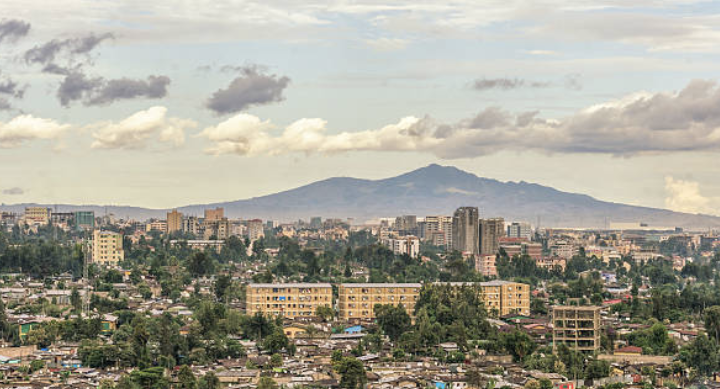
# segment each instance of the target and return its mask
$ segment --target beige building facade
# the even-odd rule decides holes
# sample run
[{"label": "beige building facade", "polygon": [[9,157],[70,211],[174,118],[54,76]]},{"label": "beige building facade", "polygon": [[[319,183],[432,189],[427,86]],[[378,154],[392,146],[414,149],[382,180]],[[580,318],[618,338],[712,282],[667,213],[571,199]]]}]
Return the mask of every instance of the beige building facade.
[{"label": "beige building facade", "polygon": [[124,260],[123,239],[123,235],[120,233],[109,231],[95,230],[93,233],[92,256],[92,262],[104,265],[114,265]]},{"label": "beige building facade", "polygon": [[397,306],[402,304],[411,318],[414,317],[415,304],[418,298],[422,284],[418,283],[345,283],[338,286],[338,302],[339,318],[342,320],[370,320],[375,319],[374,306],[378,304],[385,305],[389,304]]},{"label": "beige building facade", "polygon": [[470,285],[468,286],[476,285],[480,286],[481,298],[488,313],[494,316],[502,316],[514,314],[523,315],[530,315],[530,285],[522,283],[507,281],[496,280],[487,282],[472,283],[454,282],[449,284],[455,286]]},{"label": "beige building facade", "polygon": [[171,233],[181,231],[183,230],[183,214],[177,211],[176,209],[171,212],[167,213],[167,233]]},{"label": "beige building facade", "polygon": [[291,319],[302,317],[315,316],[316,310],[319,306],[332,307],[333,299],[332,286],[328,283],[288,283],[284,284],[248,284],[246,291],[246,312],[249,316],[259,312],[277,316],[281,315]]}]

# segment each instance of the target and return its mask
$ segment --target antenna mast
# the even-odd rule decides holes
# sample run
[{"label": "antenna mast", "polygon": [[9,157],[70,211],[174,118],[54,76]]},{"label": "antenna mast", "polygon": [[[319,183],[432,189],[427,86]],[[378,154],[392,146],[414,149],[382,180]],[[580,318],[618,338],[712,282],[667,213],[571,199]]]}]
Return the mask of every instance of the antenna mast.
[{"label": "antenna mast", "polygon": [[83,244],[84,263],[83,270],[83,274],[84,288],[85,292],[83,298],[83,302],[82,311],[83,317],[88,318],[90,311],[90,287],[89,270],[89,266],[92,260],[92,248],[91,250],[92,240],[88,238]]}]

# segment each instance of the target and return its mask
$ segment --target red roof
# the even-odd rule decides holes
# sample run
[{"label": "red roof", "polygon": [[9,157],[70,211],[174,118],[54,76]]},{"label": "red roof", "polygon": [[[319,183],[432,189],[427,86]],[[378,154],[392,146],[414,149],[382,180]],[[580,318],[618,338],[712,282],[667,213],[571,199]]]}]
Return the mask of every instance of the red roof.
[{"label": "red roof", "polygon": [[613,299],[609,300],[603,301],[603,305],[613,305],[622,303],[624,301],[621,299]]}]

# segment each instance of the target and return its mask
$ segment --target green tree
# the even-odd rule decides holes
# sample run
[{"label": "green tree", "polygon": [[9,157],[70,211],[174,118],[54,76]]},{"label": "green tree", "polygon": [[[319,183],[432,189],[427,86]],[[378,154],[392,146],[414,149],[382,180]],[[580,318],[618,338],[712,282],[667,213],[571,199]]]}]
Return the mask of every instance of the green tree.
[{"label": "green tree", "polygon": [[353,357],[343,357],[342,359],[334,364],[334,368],[341,376],[340,387],[346,389],[361,389],[364,387],[366,380],[366,373],[363,365],[361,361]]},{"label": "green tree", "polygon": [[282,328],[277,328],[274,332],[266,337],[262,342],[262,348],[272,354],[274,354],[289,346],[289,340],[286,335],[282,330]]},{"label": "green tree", "polygon": [[9,339],[11,328],[7,315],[4,302],[0,297],[0,338],[5,340]]},{"label": "green tree", "polygon": [[82,299],[78,290],[76,287],[73,287],[71,291],[70,300],[71,305],[76,312],[80,312],[82,309]]},{"label": "green tree", "polygon": [[720,342],[720,306],[716,305],[705,309],[703,316],[705,328],[709,336],[712,337],[715,342]]},{"label": "green tree", "polygon": [[514,361],[518,362],[522,362],[528,355],[532,354],[536,347],[536,344],[530,336],[526,333],[515,329],[513,332],[501,334],[501,337],[504,347],[513,357]]},{"label": "green tree", "polygon": [[594,359],[589,361],[588,362],[585,371],[585,378],[590,379],[598,379],[608,377],[610,373],[610,366],[609,362],[601,360]]},{"label": "green tree", "polygon": [[193,277],[200,277],[212,273],[213,269],[213,259],[204,252],[196,252],[190,257],[188,265],[188,270]]},{"label": "green tree", "polygon": [[177,389],[197,389],[197,381],[195,376],[191,369],[187,365],[183,365],[180,369],[178,373],[178,384]]},{"label": "green tree", "polygon": [[712,341],[703,333],[702,333],[690,343],[683,348],[680,353],[680,360],[697,371],[702,376],[708,376],[718,368],[718,345]]},{"label": "green tree", "polygon": [[228,275],[220,275],[216,280],[214,284],[214,290],[216,297],[218,301],[222,301],[226,299],[229,290],[232,284],[232,278]]},{"label": "green tree", "polygon": [[279,387],[278,385],[272,378],[268,377],[261,377],[258,382],[258,384],[257,389],[278,389]]},{"label": "green tree", "polygon": [[222,385],[217,376],[211,371],[203,376],[199,381],[198,385],[198,389],[221,389]]},{"label": "green tree", "polygon": [[374,311],[378,325],[389,338],[393,341],[397,341],[401,335],[409,330],[411,326],[411,319],[402,305],[395,306],[391,304],[382,305],[377,303],[374,307]]},{"label": "green tree", "polygon": [[323,305],[318,305],[315,312],[315,315],[323,319],[323,321],[328,322],[332,320],[335,316],[335,310],[331,307]]}]

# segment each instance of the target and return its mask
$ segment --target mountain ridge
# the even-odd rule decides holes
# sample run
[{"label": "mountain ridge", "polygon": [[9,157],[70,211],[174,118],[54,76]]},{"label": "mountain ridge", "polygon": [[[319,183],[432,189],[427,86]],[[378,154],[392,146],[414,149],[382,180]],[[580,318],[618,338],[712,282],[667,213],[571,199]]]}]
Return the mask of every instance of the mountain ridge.
[{"label": "mountain ridge", "polygon": [[[193,204],[176,208],[182,213],[200,216],[205,208],[224,207],[226,216],[233,218],[256,218],[288,221],[317,216],[328,218],[354,218],[359,222],[404,214],[429,215],[450,215],[458,206],[478,206],[481,217],[503,217],[509,221],[539,221],[543,227],[576,227],[597,228],[606,227],[607,221],[629,223],[644,223],[660,227],[713,228],[720,227],[720,216],[683,213],[662,209],[603,201],[588,195],[566,192],[536,183],[503,181],[481,177],[454,167],[432,164],[427,166],[392,177],[375,180],[347,177],[332,177],[277,193],[244,199],[204,204]],[[58,211],[93,210],[100,216],[106,211],[117,216],[137,219],[164,218],[169,209],[156,209],[128,206],[72,205],[57,205]],[[44,204],[25,203],[0,206],[0,210],[22,212],[25,206],[48,206]]]}]

